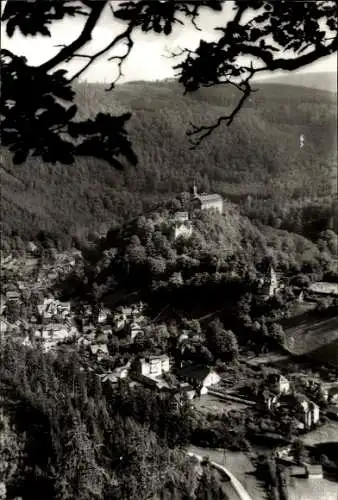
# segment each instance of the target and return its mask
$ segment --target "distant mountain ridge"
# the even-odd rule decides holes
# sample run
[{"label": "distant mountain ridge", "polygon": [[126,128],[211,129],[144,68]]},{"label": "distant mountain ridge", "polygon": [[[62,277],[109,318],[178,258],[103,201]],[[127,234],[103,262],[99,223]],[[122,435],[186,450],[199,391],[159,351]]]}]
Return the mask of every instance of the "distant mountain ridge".
[{"label": "distant mountain ridge", "polygon": [[337,93],[337,72],[324,72],[302,73],[294,74],[296,73],[291,73],[287,75],[283,75],[278,77],[269,77],[265,79],[260,80],[259,83],[270,83],[291,85],[315,89],[328,91]]}]

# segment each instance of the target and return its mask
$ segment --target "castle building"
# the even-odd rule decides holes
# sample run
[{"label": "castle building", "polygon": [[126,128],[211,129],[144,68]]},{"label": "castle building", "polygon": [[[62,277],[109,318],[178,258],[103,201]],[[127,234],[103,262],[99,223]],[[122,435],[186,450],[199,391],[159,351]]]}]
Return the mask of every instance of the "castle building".
[{"label": "castle building", "polygon": [[218,194],[214,194],[198,193],[196,185],[193,185],[191,196],[191,210],[215,210],[222,214],[224,209],[223,202],[223,198]]}]

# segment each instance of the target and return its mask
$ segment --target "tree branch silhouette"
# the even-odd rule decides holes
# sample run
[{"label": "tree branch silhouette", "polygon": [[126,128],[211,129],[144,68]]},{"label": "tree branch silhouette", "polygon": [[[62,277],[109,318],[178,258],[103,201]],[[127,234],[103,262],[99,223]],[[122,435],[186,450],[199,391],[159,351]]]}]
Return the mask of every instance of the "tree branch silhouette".
[{"label": "tree branch silhouette", "polygon": [[[184,94],[194,92],[200,88],[218,85],[233,86],[242,93],[230,114],[219,117],[215,124],[198,126],[192,124],[187,134],[194,148],[223,123],[231,124],[252,91],[251,82],[256,73],[280,70],[294,71],[338,51],[336,2],[325,0],[315,2],[235,1],[231,3],[226,0],[155,1],[151,0],[125,0],[112,7],[108,0],[56,0],[28,2],[8,0],[2,10],[2,22],[6,23],[6,31],[10,38],[17,28],[25,35],[51,36],[48,26],[68,16],[87,16],[79,37],[68,44],[64,44],[56,55],[36,67],[28,65],[25,59],[5,50],[0,51],[3,66],[1,125],[4,143],[13,151],[16,163],[23,163],[28,154],[41,155],[45,161],[72,163],[77,155],[89,155],[104,159],[118,167],[122,164],[116,159],[121,153],[131,162],[137,161],[126,136],[124,125],[130,114],[117,117],[102,115],[82,123],[81,128],[75,128],[77,106],[66,107],[75,98],[71,87],[101,56],[108,55],[108,61],[117,61],[117,76],[107,90],[111,90],[123,75],[122,69],[136,42],[133,35],[139,28],[142,32],[170,36],[175,25],[184,25],[184,20],[189,20],[201,34],[201,28],[195,24],[203,8],[220,13],[225,6],[233,5],[233,17],[224,21],[224,26],[215,27],[215,33],[220,32],[220,38],[212,42],[201,39],[197,49],[184,49],[172,56],[183,58],[174,68],[179,83],[184,87]],[[91,42],[104,10],[109,4],[113,18],[125,25],[125,29],[102,48],[92,54],[82,52]],[[85,64],[70,77],[66,70],[55,70],[64,66],[75,58],[86,59]],[[108,54],[124,41],[127,49],[120,55]],[[20,97],[30,89],[32,97],[28,103]],[[243,58],[248,58],[256,64],[243,63]],[[67,105],[59,104],[61,98]],[[42,91],[36,91],[39,84]]]},{"label": "tree branch silhouette", "polygon": [[220,116],[216,122],[212,125],[208,126],[197,126],[191,123],[190,122],[191,130],[186,132],[189,137],[197,136],[191,140],[191,149],[195,149],[202,143],[205,138],[209,136],[224,122],[229,127],[238,113],[242,108],[245,102],[251,94],[251,93],[255,92],[251,87],[249,82],[254,73],[253,69],[247,78],[247,79],[239,84],[230,81],[220,82],[221,85],[227,84],[233,86],[242,92],[242,96],[233,110],[229,115],[224,115]]},{"label": "tree branch silhouette", "polygon": [[62,62],[69,61],[74,54],[76,52],[85,46],[92,38],[92,34],[105,7],[108,2],[106,1],[97,0],[85,2],[86,6],[90,6],[91,11],[88,16],[88,18],[81,33],[78,38],[68,45],[64,46],[58,54],[39,66],[40,71],[47,72],[54,68]]},{"label": "tree branch silhouette", "polygon": [[[131,24],[124,32],[118,35],[107,45],[102,49],[92,55],[86,55],[82,56],[87,58],[88,62],[77,72],[71,77],[69,81],[72,82],[80,77],[92,64],[96,60],[103,55],[108,52],[112,49],[120,42],[124,39],[127,41],[128,49],[125,55],[111,57],[107,60],[119,60],[119,74],[115,82],[122,76],[121,69],[123,62],[128,56],[132,48],[133,44],[131,37],[131,34],[133,30],[133,26]],[[76,56],[81,57],[81,55],[73,54],[72,58]]]}]

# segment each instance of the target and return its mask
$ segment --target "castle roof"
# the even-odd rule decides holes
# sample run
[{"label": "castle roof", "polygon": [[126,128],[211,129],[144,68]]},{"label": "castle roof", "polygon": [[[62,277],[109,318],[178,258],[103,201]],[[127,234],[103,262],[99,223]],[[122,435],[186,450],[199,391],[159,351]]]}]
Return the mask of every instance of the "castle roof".
[{"label": "castle roof", "polygon": [[200,200],[202,202],[208,203],[209,202],[216,202],[223,201],[223,199],[221,195],[217,194],[209,194],[204,193],[196,195],[196,198]]}]

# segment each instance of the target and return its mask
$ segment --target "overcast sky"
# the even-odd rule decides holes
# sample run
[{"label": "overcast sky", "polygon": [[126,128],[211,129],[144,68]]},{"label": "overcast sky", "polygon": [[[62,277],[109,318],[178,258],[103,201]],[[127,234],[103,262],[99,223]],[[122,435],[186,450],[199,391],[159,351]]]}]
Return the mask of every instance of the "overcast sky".
[{"label": "overcast sky", "polygon": [[[203,32],[199,32],[189,23],[184,27],[177,25],[170,37],[161,36],[156,34],[145,34],[139,31],[133,35],[135,45],[124,67],[124,81],[139,80],[153,80],[174,77],[172,66],[176,62],[164,56],[169,51],[175,51],[179,47],[195,48],[198,44],[201,36],[208,41],[214,39],[220,35],[212,28],[222,24],[222,18],[229,18],[229,12],[217,13],[205,9],[197,23]],[[27,56],[29,64],[37,65],[48,59],[60,50],[56,45],[70,42],[77,37],[83,28],[84,18],[70,18],[55,24],[52,29],[52,38],[44,37],[24,37],[17,32],[10,40],[1,26],[1,46],[10,50],[19,55]],[[103,14],[93,34],[93,41],[88,49],[83,53],[92,53],[101,48],[111,41],[112,36],[122,31],[125,25],[113,19],[109,7]],[[83,76],[87,81],[111,82],[116,76],[116,63],[107,61],[107,55],[91,66]],[[302,72],[337,72],[337,54],[333,54],[303,69]],[[67,66],[73,72],[78,70],[87,61],[83,59],[78,59]],[[125,50],[123,44],[112,54],[122,54]],[[277,72],[272,75],[277,77]]]}]

